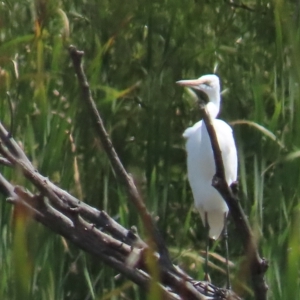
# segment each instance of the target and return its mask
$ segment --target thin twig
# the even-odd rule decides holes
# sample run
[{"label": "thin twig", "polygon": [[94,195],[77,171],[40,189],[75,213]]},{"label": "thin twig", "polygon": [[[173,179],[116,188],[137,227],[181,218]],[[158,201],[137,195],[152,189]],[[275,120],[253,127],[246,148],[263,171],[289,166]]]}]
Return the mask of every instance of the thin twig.
[{"label": "thin twig", "polygon": [[0,138],[5,145],[11,153],[12,154],[16,157],[20,159],[22,159],[22,161],[30,166],[34,169],[34,168],[27,157],[19,146],[14,139],[11,138],[11,133],[8,133],[0,121]]},{"label": "thin twig", "polygon": [[8,160],[2,157],[0,157],[0,164],[6,166],[11,167],[12,165]]},{"label": "thin twig", "polygon": [[236,3],[232,1],[224,0],[225,4],[226,3],[232,7],[237,8],[244,9],[251,12],[255,12],[256,10],[241,2],[242,3]]}]

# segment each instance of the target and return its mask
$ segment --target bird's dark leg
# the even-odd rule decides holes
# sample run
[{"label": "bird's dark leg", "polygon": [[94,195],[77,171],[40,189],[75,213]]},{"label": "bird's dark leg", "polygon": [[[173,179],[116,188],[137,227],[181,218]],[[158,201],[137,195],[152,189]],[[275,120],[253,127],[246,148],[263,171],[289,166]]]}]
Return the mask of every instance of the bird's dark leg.
[{"label": "bird's dark leg", "polygon": [[205,221],[206,237],[206,244],[205,261],[205,275],[204,280],[206,281],[210,281],[208,273],[208,259],[209,243],[209,226],[208,221],[207,212],[205,212]]},{"label": "bird's dark leg", "polygon": [[224,215],[224,230],[223,232],[225,245],[226,257],[226,281],[227,279],[226,286],[229,291],[231,288],[229,273],[229,257],[228,240],[227,222],[227,216],[225,212]]}]

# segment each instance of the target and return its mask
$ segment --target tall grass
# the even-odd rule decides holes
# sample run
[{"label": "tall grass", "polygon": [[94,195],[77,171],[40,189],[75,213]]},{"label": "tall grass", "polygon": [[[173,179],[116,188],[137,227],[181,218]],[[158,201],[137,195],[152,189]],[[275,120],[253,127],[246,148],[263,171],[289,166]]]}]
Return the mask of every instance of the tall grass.
[{"label": "tall grass", "polygon": [[[241,202],[250,220],[263,255],[269,260],[270,266],[266,275],[272,299],[299,299],[299,293],[299,161],[300,131],[299,112],[299,17],[296,4],[291,2],[261,0],[249,3],[249,9],[231,7],[227,1],[212,3],[205,1],[129,1],[120,5],[119,1],[12,1],[0,3],[0,119],[9,127],[14,119],[13,135],[24,146],[29,157],[43,174],[92,205],[105,210],[125,226],[137,225],[140,235],[144,232],[135,210],[128,202],[89,124],[89,116],[78,100],[80,96],[66,47],[71,42],[85,51],[85,66],[98,107],[122,161],[135,178],[149,209],[157,219],[175,262],[199,279],[203,277],[202,252],[204,245],[204,231],[199,217],[192,208],[192,196],[187,182],[184,143],[181,135],[184,129],[199,119],[197,110],[174,84],[177,79],[197,77],[216,69],[222,80],[224,92],[221,118],[233,124],[239,155],[239,175]],[[0,299],[117,299],[128,297],[139,300],[143,292],[100,262],[77,249],[66,241],[26,218],[26,213],[13,208],[0,197]],[[232,273],[236,286],[245,298],[251,298],[251,293],[239,279],[245,276],[240,239],[236,236],[234,227],[230,224],[230,245],[231,259],[235,264]],[[224,285],[223,264],[217,256],[212,256],[212,279],[216,284]],[[19,184],[28,184],[21,178],[13,177],[10,170],[0,167],[3,174]],[[223,256],[222,240],[213,246],[212,251]],[[14,105],[14,115],[9,115],[9,100]]]}]

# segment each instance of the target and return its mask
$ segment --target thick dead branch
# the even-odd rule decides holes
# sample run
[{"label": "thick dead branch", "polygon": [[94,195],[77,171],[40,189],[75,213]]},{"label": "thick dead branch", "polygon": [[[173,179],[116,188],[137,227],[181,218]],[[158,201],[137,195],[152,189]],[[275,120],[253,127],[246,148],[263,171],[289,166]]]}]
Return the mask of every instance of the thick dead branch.
[{"label": "thick dead branch", "polygon": [[81,91],[82,102],[88,109],[91,116],[92,124],[96,131],[97,136],[100,140],[113,168],[118,178],[122,183],[125,188],[129,198],[135,206],[140,216],[149,238],[153,241],[154,244],[150,246],[157,250],[160,255],[160,263],[169,269],[175,271],[172,264],[167,247],[165,245],[164,241],[151,216],[145,205],[143,200],[131,176],[127,173],[118,156],[115,150],[107,132],[104,126],[103,121],[92,97],[88,82],[82,64],[82,58],[85,52],[77,50],[75,46],[70,46],[69,49],[70,55],[72,59],[74,68],[78,79],[78,83]]},{"label": "thick dead branch", "polygon": [[267,261],[263,258],[260,257],[257,244],[246,216],[240,205],[239,199],[232,191],[231,187],[229,187],[226,181],[225,176],[224,166],[220,149],[215,131],[211,120],[204,106],[200,105],[200,108],[203,113],[203,118],[211,141],[216,169],[216,173],[213,179],[212,184],[219,192],[221,194],[228,206],[236,228],[242,240],[245,254],[246,254],[249,264],[253,288],[255,295],[255,299],[260,300],[266,300],[268,287],[264,277],[265,272],[267,271],[268,265]]}]

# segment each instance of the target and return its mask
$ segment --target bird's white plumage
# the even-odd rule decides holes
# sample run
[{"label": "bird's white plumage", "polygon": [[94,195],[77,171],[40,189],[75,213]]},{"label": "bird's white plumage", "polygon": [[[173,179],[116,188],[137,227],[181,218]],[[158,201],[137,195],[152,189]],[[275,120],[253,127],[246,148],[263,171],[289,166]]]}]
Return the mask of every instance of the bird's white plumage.
[{"label": "bird's white plumage", "polygon": [[[212,185],[212,179],[215,173],[215,164],[210,140],[205,125],[203,121],[199,121],[191,127],[186,129],[183,135],[187,140],[186,144],[187,156],[188,177],[193,194],[195,205],[200,214],[202,220],[205,225],[205,214],[206,212],[209,229],[209,237],[216,240],[220,235],[224,226],[224,221],[228,211],[227,205],[217,190]],[[205,75],[195,80],[183,80],[178,82],[178,84],[200,90],[207,94],[209,101],[206,105],[206,108],[211,117],[221,151],[225,170],[226,181],[229,185],[237,179],[237,155],[236,148],[231,128],[228,124],[221,120],[216,118],[219,112],[220,104],[220,89],[219,78],[215,75]]]}]

